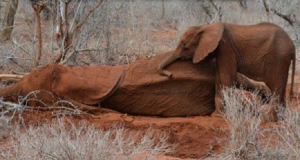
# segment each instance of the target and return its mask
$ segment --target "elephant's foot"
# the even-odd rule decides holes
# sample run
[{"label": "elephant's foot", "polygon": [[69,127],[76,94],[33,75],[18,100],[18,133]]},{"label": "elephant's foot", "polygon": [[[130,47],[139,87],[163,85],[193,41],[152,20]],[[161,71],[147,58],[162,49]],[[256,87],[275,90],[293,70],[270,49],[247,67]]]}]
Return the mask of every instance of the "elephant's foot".
[{"label": "elephant's foot", "polygon": [[222,115],[220,111],[215,110],[211,115],[213,117],[222,117]]},{"label": "elephant's foot", "polygon": [[174,77],[173,76],[173,75],[170,71],[164,70],[162,70],[158,72],[160,73],[160,74],[164,76],[166,76],[170,78]]},{"label": "elephant's foot", "polygon": [[[222,101],[220,94],[216,94],[215,97],[215,111],[213,112],[211,116],[214,117],[222,117],[222,107],[223,109],[222,105],[221,101]],[[219,92],[217,91],[216,91],[217,93]]]},{"label": "elephant's foot", "polygon": [[108,109],[100,107],[101,106],[96,107],[94,106],[90,106],[76,101],[66,96],[64,99],[68,101],[73,105],[77,107],[78,107],[78,109],[84,112],[91,114],[98,114],[113,113],[118,113],[118,112]]}]

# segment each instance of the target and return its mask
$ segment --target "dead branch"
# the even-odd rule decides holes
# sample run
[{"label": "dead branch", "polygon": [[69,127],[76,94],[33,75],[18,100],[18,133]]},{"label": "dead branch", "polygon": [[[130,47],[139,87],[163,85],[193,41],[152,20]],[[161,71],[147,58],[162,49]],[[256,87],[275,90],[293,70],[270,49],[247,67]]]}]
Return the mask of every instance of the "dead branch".
[{"label": "dead branch", "polygon": [[274,11],[274,14],[282,18],[286,21],[292,26],[293,26],[295,22],[292,20],[291,21],[290,15],[284,15],[280,13],[276,10],[272,8],[270,9],[273,13]]},{"label": "dead branch", "polygon": [[266,1],[267,0],[262,0],[264,7],[266,12],[269,13],[270,11],[270,10]]},{"label": "dead branch", "polygon": [[12,71],[12,73],[16,75],[20,75],[24,76],[29,74],[30,73],[25,73],[16,71]]},{"label": "dead branch", "polygon": [[[102,4],[103,0],[100,0],[94,7],[90,9],[83,19],[78,22],[75,26],[75,27],[70,26],[72,27],[69,30],[68,28],[67,21],[68,21],[67,17],[62,17],[63,15],[60,17],[65,22],[64,24],[60,24],[59,29],[61,33],[60,32],[60,36],[64,35],[62,41],[63,45],[61,47],[63,51],[59,53],[59,54],[55,60],[55,63],[65,64],[66,62],[71,56],[74,52],[70,55],[68,56],[66,56],[67,51],[72,47],[72,41],[75,31],[76,31],[82,27],[82,26],[87,20],[91,13],[92,13]],[[65,29],[63,30],[60,28],[64,27]],[[66,10],[68,8],[65,8],[65,12]]]},{"label": "dead branch", "polygon": [[293,29],[296,34],[295,33],[296,39],[297,41],[299,38],[297,34],[295,27],[294,29],[294,24],[296,24],[300,26],[300,22],[299,22],[294,18],[292,18],[292,14],[286,15],[285,15],[281,13],[277,10],[273,8],[269,7],[269,6],[266,1],[267,0],[262,0],[264,7],[268,15],[269,15],[270,12],[272,12],[276,15],[289,23],[289,24]]},{"label": "dead branch", "polygon": [[[212,1],[214,0],[209,0],[209,1],[213,6],[217,12],[216,16],[218,15],[219,15],[219,21],[222,21],[222,16],[223,16],[221,12],[221,7],[219,7]],[[214,19],[217,17],[215,17],[212,21],[212,22],[216,20]]]},{"label": "dead branch", "polygon": [[296,21],[291,19],[291,15],[285,15],[281,13],[277,10],[273,8],[269,7],[269,6],[266,1],[267,0],[262,0],[264,7],[268,15],[270,11],[274,13],[276,15],[282,18],[286,21],[292,26],[294,26],[294,23],[296,23]]},{"label": "dead branch", "polygon": [[0,74],[0,81],[2,79],[15,78],[20,79],[24,77],[23,75],[9,74]]},{"label": "dead branch", "polygon": [[201,6],[204,11],[210,18],[210,19],[214,19],[213,18],[207,6],[206,6],[202,3],[201,2]]},{"label": "dead branch", "polygon": [[97,4],[92,8],[89,10],[87,15],[81,20],[79,22],[75,27],[73,31],[73,32],[82,26],[84,23],[88,18],[92,12],[96,9],[102,4],[103,0],[101,0],[97,3],[99,4]]},{"label": "dead branch", "polygon": [[14,78],[18,79],[22,79],[24,76],[23,75],[9,74],[0,74],[0,80],[5,79]]},{"label": "dead branch", "polygon": [[69,53],[67,57],[63,60],[60,62],[60,64],[65,65],[66,64],[68,59],[74,55],[76,53],[90,51],[88,52],[95,51],[99,51],[99,49],[95,49],[89,48],[88,49],[74,50],[73,52]]}]

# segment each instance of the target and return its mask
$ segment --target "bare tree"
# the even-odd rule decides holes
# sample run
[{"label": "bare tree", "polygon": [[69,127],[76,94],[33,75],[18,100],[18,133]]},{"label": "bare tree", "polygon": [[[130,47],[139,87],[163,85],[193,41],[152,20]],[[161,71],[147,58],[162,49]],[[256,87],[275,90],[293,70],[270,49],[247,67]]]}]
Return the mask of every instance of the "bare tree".
[{"label": "bare tree", "polygon": [[[58,45],[60,48],[60,52],[55,61],[55,63],[59,63],[63,64],[66,63],[68,58],[71,57],[74,52],[67,55],[67,54],[69,50],[72,46],[72,42],[74,37],[74,33],[79,30],[86,21],[91,14],[95,10],[102,4],[103,0],[98,1],[96,5],[89,10],[85,16],[80,20],[79,21],[75,21],[75,19],[70,23],[70,20],[67,13],[68,13],[68,7],[71,1],[67,0],[59,0],[57,8],[59,8],[57,11],[57,18],[59,22],[58,23],[56,29],[56,38]],[[81,5],[82,1],[79,2],[79,6]],[[76,18],[76,12],[75,14],[75,18]]]},{"label": "bare tree", "polygon": [[17,10],[18,4],[18,0],[9,0],[6,5],[5,10],[5,14],[2,23],[1,40],[4,41],[10,39],[11,34],[13,29],[14,22],[14,18]]}]

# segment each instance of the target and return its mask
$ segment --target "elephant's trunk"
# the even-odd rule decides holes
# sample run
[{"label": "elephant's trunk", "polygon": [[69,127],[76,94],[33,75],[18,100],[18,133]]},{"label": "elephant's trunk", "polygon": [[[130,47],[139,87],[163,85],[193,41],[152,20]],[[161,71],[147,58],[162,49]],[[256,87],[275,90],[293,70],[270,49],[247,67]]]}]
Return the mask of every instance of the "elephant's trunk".
[{"label": "elephant's trunk", "polygon": [[164,76],[168,76],[170,78],[172,77],[172,73],[166,70],[163,69],[168,66],[170,64],[174,62],[178,57],[175,56],[174,53],[171,52],[170,55],[171,56],[169,56],[161,62],[158,68],[159,73]]}]

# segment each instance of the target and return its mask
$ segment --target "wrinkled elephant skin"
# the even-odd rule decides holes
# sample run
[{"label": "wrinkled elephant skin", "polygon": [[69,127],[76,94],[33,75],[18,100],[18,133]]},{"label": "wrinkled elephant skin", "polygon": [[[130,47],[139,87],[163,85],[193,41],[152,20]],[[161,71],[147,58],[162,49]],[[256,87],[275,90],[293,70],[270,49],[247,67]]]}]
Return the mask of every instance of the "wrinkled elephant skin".
[{"label": "wrinkled elephant skin", "polygon": [[161,54],[149,59],[137,61],[130,65],[128,65],[123,83],[121,85],[114,95],[105,100],[104,104],[108,107],[121,112],[141,115],[166,116],[164,117],[175,116],[204,115],[210,115],[214,110],[214,97],[215,91],[214,89],[215,85],[214,81],[215,77],[215,63],[200,63],[195,65],[187,61],[178,61],[169,66],[168,70],[172,71],[173,75],[173,79],[157,74],[157,68],[162,58],[168,56],[168,54]]}]

